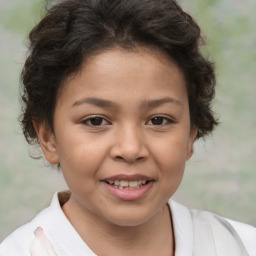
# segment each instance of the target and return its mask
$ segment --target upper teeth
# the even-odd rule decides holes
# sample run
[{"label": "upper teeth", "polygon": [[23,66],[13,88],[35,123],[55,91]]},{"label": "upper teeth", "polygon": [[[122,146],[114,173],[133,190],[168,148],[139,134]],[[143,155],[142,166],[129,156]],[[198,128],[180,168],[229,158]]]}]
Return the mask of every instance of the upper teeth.
[{"label": "upper teeth", "polygon": [[146,184],[146,180],[135,180],[131,181],[123,180],[108,180],[107,182],[112,185],[112,184],[116,186],[124,187],[137,188],[139,186]]}]

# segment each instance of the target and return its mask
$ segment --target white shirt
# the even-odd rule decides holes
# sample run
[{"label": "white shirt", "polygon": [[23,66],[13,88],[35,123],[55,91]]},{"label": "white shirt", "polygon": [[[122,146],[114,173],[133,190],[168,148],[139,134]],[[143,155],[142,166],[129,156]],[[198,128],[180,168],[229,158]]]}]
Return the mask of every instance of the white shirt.
[{"label": "white shirt", "polygon": [[[231,221],[208,212],[196,210],[191,210],[184,206],[170,199],[169,204],[172,215],[175,241],[175,256],[245,256],[243,255],[256,256],[256,228],[242,223]],[[30,222],[20,227],[4,240],[0,246],[0,256],[39,256],[43,255],[72,256],[94,256],[96,255],[86,244],[81,238],[62,211],[60,203],[63,193],[55,193],[50,206],[41,212]],[[35,238],[35,229],[37,233],[39,227],[43,234],[43,242],[48,241],[56,252],[43,254],[43,250],[38,247],[38,242]],[[30,253],[32,242],[34,250],[38,250],[38,253]]]}]

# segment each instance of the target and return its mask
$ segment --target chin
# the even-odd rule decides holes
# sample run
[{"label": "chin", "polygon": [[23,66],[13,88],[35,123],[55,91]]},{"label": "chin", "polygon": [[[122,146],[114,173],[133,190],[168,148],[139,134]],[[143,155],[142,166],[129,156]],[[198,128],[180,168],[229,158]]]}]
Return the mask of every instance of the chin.
[{"label": "chin", "polygon": [[151,219],[155,215],[154,211],[152,214],[152,211],[148,211],[140,209],[128,209],[130,210],[117,211],[107,217],[105,215],[105,217],[108,222],[121,227],[134,227],[142,225]]},{"label": "chin", "polygon": [[116,220],[118,219],[111,220],[111,223],[117,226],[122,227],[136,227],[142,225],[148,221],[148,219],[142,218],[132,218],[130,217],[129,219],[127,218],[120,219]]}]

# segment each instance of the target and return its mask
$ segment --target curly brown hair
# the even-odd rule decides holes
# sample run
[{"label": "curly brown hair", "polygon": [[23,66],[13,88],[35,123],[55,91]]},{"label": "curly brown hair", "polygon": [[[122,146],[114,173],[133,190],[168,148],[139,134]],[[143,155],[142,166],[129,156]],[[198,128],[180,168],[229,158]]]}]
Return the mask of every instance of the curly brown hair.
[{"label": "curly brown hair", "polygon": [[20,120],[25,138],[31,144],[39,144],[38,138],[32,122],[45,123],[53,130],[53,118],[57,94],[65,79],[79,71],[86,57],[95,52],[115,47],[131,50],[141,46],[151,47],[161,50],[177,63],[185,75],[189,102],[191,123],[199,128],[197,138],[203,137],[212,131],[218,122],[214,117],[211,107],[215,92],[215,74],[213,64],[202,55],[200,51],[202,40],[200,28],[190,15],[183,11],[175,0],[65,0],[57,3],[47,10],[45,17],[32,30],[29,35],[29,53],[24,66],[21,77],[22,83],[22,113]]}]

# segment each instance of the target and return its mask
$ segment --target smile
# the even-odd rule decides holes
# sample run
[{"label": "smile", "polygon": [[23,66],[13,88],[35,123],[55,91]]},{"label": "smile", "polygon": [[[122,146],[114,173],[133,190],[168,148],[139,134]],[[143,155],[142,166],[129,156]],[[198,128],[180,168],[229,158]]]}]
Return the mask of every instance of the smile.
[{"label": "smile", "polygon": [[135,180],[131,181],[123,180],[106,180],[106,184],[107,183],[110,185],[114,186],[115,188],[122,189],[127,189],[131,190],[134,189],[138,189],[147,183],[147,180]]},{"label": "smile", "polygon": [[115,175],[117,176],[112,176],[107,178],[101,181],[105,184],[105,186],[106,190],[113,196],[122,200],[126,200],[130,201],[137,200],[147,195],[149,192],[155,181],[154,179],[143,175]]}]

